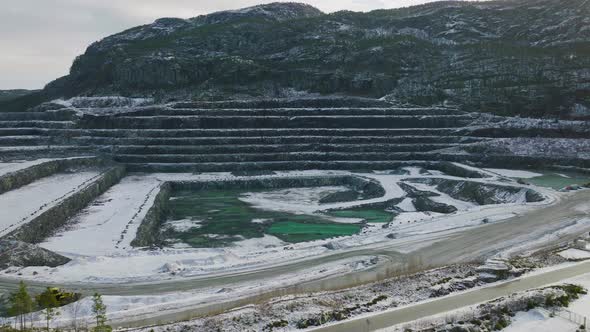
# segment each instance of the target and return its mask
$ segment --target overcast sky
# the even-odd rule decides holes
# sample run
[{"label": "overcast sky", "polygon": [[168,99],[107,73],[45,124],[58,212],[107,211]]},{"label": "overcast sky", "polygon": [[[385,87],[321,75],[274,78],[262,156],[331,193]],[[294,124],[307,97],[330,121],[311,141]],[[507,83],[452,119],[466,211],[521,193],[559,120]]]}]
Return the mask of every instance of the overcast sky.
[{"label": "overcast sky", "polygon": [[[47,83],[54,79],[67,74],[74,58],[83,52],[89,44],[112,34],[134,26],[150,23],[161,17],[179,17],[188,18],[216,11],[241,8],[272,1],[256,0],[0,0],[0,89],[26,88],[31,89],[41,88]],[[396,8],[428,2],[433,0],[303,0],[327,13],[345,9],[359,11],[366,11],[383,8]]]}]

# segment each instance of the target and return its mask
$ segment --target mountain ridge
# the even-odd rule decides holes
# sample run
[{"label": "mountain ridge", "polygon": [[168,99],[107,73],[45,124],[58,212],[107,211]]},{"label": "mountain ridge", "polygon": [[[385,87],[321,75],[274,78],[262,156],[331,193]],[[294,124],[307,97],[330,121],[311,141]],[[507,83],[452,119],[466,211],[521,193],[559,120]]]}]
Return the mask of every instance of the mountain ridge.
[{"label": "mountain ridge", "polygon": [[376,98],[386,97],[394,102],[427,105],[449,102],[469,111],[483,111],[512,115],[569,117],[575,114],[585,114],[590,106],[590,3],[586,0],[503,0],[486,2],[436,2],[418,6],[361,13],[346,11],[326,14],[308,5],[292,3],[277,3],[209,14],[186,20],[167,18],[108,37],[89,46],[85,53],[74,61],[70,74],[51,83],[38,96],[38,100],[85,95],[114,95],[150,97],[165,101],[183,99],[210,100],[285,97],[295,94],[349,95]]}]

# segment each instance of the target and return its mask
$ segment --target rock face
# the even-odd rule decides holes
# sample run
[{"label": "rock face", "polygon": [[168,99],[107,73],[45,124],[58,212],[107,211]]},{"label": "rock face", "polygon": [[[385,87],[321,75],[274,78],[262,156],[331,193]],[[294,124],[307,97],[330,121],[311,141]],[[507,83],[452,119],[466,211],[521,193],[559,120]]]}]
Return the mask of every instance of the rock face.
[{"label": "rock face", "polygon": [[218,100],[258,97],[286,97],[312,93],[383,97],[395,102],[429,105],[445,102],[459,105],[463,110],[540,116],[551,115],[586,117],[590,102],[590,7],[586,0],[506,0],[489,2],[441,2],[407,8],[359,13],[344,11],[327,15],[308,5],[290,3],[270,4],[234,11],[216,13],[187,20],[167,18],[111,36],[91,45],[73,64],[70,74],[51,83],[42,92],[24,97],[2,108],[7,109],[30,107],[44,100],[81,95],[118,95],[152,97],[161,100],[185,98]]},{"label": "rock face", "polygon": [[439,194],[429,191],[423,191],[416,188],[412,186],[402,182],[401,182],[397,184],[407,193],[407,197],[412,198],[429,197],[433,197],[440,196]]},{"label": "rock face", "polygon": [[42,266],[56,267],[68,263],[70,259],[50,251],[27,243],[9,240],[0,240],[0,269],[5,269],[12,266],[15,267]]},{"label": "rock face", "polygon": [[341,202],[348,202],[353,201],[358,199],[359,193],[353,190],[347,190],[345,191],[341,191],[329,194],[321,198],[319,201],[320,204],[325,204]]},{"label": "rock face", "polygon": [[456,199],[467,201],[480,205],[497,204],[515,203],[538,202],[544,199],[541,194],[531,189],[509,186],[504,186],[492,184],[484,184],[476,182],[434,178],[429,178],[425,179],[412,179],[411,182],[423,183],[436,186],[437,190],[446,194]]},{"label": "rock face", "polygon": [[34,92],[35,91],[21,89],[17,89],[15,90],[0,90],[0,102],[13,100],[14,99],[27,95]]},{"label": "rock face", "polygon": [[421,212],[427,211],[441,213],[445,214],[449,214],[457,211],[457,208],[451,205],[446,204],[434,201],[426,197],[421,196],[413,199],[413,203],[417,211],[423,211]]}]

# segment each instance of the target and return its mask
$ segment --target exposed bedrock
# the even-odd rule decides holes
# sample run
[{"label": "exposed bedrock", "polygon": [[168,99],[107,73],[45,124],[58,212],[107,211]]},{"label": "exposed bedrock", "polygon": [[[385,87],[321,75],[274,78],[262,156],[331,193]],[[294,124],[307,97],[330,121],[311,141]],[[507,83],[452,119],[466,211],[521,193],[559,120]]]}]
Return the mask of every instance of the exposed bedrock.
[{"label": "exposed bedrock", "polygon": [[234,180],[212,181],[179,181],[171,182],[173,191],[187,190],[242,189],[246,190],[253,189],[275,189],[295,187],[310,187],[333,186],[348,186],[356,190],[364,193],[364,198],[367,199],[380,197],[385,194],[385,190],[377,181],[356,176],[318,176],[304,177],[276,178],[240,179]]},{"label": "exposed bedrock", "polygon": [[50,251],[31,244],[13,240],[0,240],[0,271],[10,267],[48,266],[51,267],[56,267],[68,263],[70,259]]},{"label": "exposed bedrock", "polygon": [[172,187],[171,183],[167,182],[161,185],[152,206],[151,206],[139,227],[135,239],[131,242],[131,246],[136,247],[146,247],[161,244],[163,240],[160,237],[160,228],[165,219],[168,212],[168,202],[172,194]]},{"label": "exposed bedrock", "polygon": [[435,202],[427,197],[421,196],[422,197],[417,197],[412,200],[413,204],[417,211],[426,212],[426,211],[447,214],[449,214],[457,211],[457,208],[451,205],[439,202]]},{"label": "exposed bedrock", "polygon": [[353,117],[342,116],[338,117],[328,116],[299,116],[295,117],[270,115],[262,118],[256,117],[228,116],[191,116],[175,117],[171,116],[153,117],[95,117],[87,115],[80,122],[80,127],[92,129],[113,129],[120,128],[139,129],[158,128],[167,129],[190,128],[208,128],[212,129],[227,128],[361,128],[439,128],[462,127],[473,121],[473,117],[469,115],[445,115],[416,117],[412,116],[382,116],[360,115]]},{"label": "exposed bedrock", "polygon": [[399,182],[398,185],[407,193],[407,197],[411,198],[426,197],[433,197],[440,196],[440,194],[433,192],[420,190],[408,184],[403,182]]},{"label": "exposed bedrock", "polygon": [[113,166],[103,172],[99,178],[41,214],[30,222],[24,225],[4,237],[7,238],[29,243],[39,243],[48,237],[54,234],[54,232],[67,224],[68,220],[74,216],[81,210],[87,206],[91,201],[105,192],[112,186],[117,183],[125,176],[126,172],[124,166]]},{"label": "exposed bedrock", "polygon": [[[76,112],[68,109],[64,109],[53,111],[45,111],[41,107],[35,111],[25,112],[0,112],[0,121],[72,121],[77,119]],[[59,107],[63,108],[63,106]]]},{"label": "exposed bedrock", "polygon": [[490,177],[487,174],[474,170],[459,166],[453,163],[443,161],[441,162],[430,163],[424,166],[426,168],[440,171],[448,175],[453,176],[467,178],[481,178]]},{"label": "exposed bedrock", "polygon": [[39,179],[53,174],[71,169],[72,169],[104,165],[107,161],[101,158],[90,157],[86,158],[80,158],[68,159],[52,160],[1,176],[0,177],[0,194],[23,186],[31,183]]},{"label": "exposed bedrock", "polygon": [[350,97],[338,98],[323,97],[325,98],[278,99],[252,100],[235,100],[219,101],[183,102],[175,104],[173,108],[187,108],[218,109],[229,109],[233,108],[240,109],[265,108],[310,108],[357,107],[388,107],[392,106],[389,102],[368,98]]},{"label": "exposed bedrock", "polygon": [[539,193],[531,189],[526,188],[483,183],[468,181],[453,180],[437,178],[424,178],[422,179],[410,179],[409,182],[421,183],[436,186],[437,190],[459,200],[475,203],[480,205],[497,204],[528,202],[538,202],[544,200],[544,197]]},{"label": "exposed bedrock", "polygon": [[[556,164],[590,168],[589,161],[574,153],[557,157],[549,154],[531,156],[493,148],[491,137],[504,137],[512,141],[517,137],[570,137],[589,132],[588,126],[581,121],[559,121],[510,118],[462,112],[450,107],[396,107],[381,100],[350,98],[332,98],[173,103],[166,105],[143,106],[134,102],[125,107],[118,107],[118,98],[111,97],[96,105],[94,98],[89,98],[90,108],[84,107],[83,98],[65,102],[70,112],[76,111],[74,118],[35,119],[42,115],[20,115],[12,113],[0,118],[0,150],[3,156],[18,158],[37,156],[51,157],[90,154],[103,155],[125,165],[133,172],[200,172],[293,170],[297,169],[382,170],[393,169],[413,163],[422,163],[424,168],[459,177],[486,177],[479,172],[459,167],[450,162],[471,163],[503,168]],[[115,106],[106,106],[111,98]]]},{"label": "exposed bedrock", "polygon": [[325,204],[341,202],[345,202],[354,201],[358,199],[359,199],[359,192],[358,192],[354,190],[346,190],[344,191],[340,191],[328,194],[321,198],[319,201],[320,204]]}]

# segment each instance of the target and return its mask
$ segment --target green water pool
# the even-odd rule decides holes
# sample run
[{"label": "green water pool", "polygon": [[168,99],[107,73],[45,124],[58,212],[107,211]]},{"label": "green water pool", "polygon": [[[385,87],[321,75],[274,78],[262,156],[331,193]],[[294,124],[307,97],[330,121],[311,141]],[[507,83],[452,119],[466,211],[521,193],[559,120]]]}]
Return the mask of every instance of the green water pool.
[{"label": "green water pool", "polygon": [[525,179],[525,181],[538,186],[552,188],[558,190],[573,184],[582,185],[586,184],[590,182],[590,176],[582,174],[576,173],[543,173],[543,175],[537,177]]},{"label": "green water pool", "polygon": [[392,221],[395,216],[394,214],[383,210],[378,209],[364,208],[356,208],[358,209],[334,210],[329,212],[328,214],[335,217],[348,218],[364,219],[367,223],[387,223]]},{"label": "green water pool", "polygon": [[198,221],[194,227],[180,231],[173,229],[162,229],[164,239],[170,241],[180,241],[193,247],[222,247],[243,239],[260,238],[267,234],[275,236],[286,242],[294,243],[358,234],[362,225],[335,223],[325,217],[314,215],[300,215],[284,212],[268,211],[255,208],[239,199],[243,192],[238,190],[209,190],[204,191],[178,192],[170,199],[168,220],[191,220]]}]

